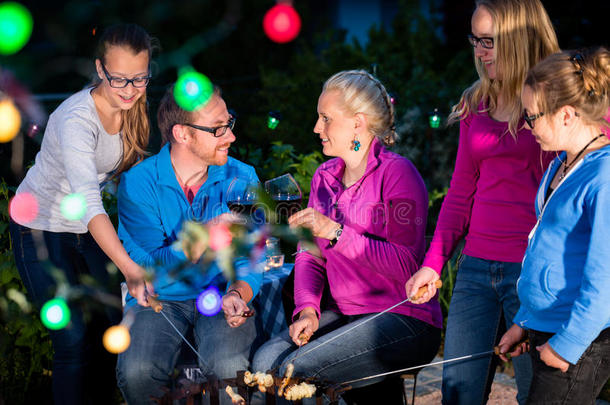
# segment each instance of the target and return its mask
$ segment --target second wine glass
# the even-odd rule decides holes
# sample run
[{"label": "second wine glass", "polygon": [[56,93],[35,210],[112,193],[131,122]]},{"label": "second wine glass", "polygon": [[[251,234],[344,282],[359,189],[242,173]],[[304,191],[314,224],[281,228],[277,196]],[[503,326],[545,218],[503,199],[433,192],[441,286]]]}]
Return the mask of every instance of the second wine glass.
[{"label": "second wine glass", "polygon": [[302,209],[302,191],[298,184],[291,174],[284,174],[284,175],[271,179],[265,182],[265,190],[276,203],[275,214],[280,223],[287,224],[287,219],[292,215]]}]

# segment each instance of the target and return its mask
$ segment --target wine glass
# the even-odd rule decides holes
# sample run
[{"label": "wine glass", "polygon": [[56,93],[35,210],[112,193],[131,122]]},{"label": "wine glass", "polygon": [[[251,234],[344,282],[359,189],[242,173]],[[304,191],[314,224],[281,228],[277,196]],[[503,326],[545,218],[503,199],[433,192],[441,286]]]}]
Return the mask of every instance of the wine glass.
[{"label": "wine glass", "polygon": [[[280,224],[287,225],[289,217],[301,209],[302,191],[295,179],[289,173],[272,179],[265,182],[265,190],[272,200],[276,202],[275,211],[275,220]],[[275,254],[267,254],[267,267],[281,267],[284,262],[284,256],[280,249],[275,249]],[[270,246],[278,246],[278,242],[273,240],[274,238],[270,238],[267,241],[268,252]],[[283,244],[284,249],[288,248],[284,240]]]},{"label": "wine glass", "polygon": [[280,223],[287,224],[287,219],[292,215],[300,210],[301,210],[302,196],[302,191],[298,184],[291,174],[284,174],[284,175],[271,179],[265,182],[265,190],[276,203],[275,214]]},{"label": "wine glass", "polygon": [[256,203],[258,199],[258,191],[260,184],[257,180],[234,177],[228,187],[226,200],[228,207],[232,213],[252,219],[256,216]]}]

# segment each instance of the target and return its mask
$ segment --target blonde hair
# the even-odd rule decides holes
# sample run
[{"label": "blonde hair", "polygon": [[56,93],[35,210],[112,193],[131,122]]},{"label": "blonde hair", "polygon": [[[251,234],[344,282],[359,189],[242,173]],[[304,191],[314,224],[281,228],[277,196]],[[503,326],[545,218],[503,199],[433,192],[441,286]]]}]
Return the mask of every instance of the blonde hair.
[{"label": "blonde hair", "polygon": [[529,71],[524,83],[531,88],[536,106],[547,115],[552,115],[562,107],[568,105],[573,106],[586,123],[608,128],[610,124],[605,120],[610,104],[610,53],[604,46],[586,50],[561,52],[551,55]]},{"label": "blonde hair", "polygon": [[392,146],[395,142],[397,138],[394,121],[394,108],[389,95],[382,83],[371,74],[363,70],[349,70],[339,72],[335,74],[326,81],[323,86],[323,92],[337,90],[340,94],[342,106],[344,110],[351,114],[361,113],[367,115],[368,129],[372,134],[378,138],[387,146]]},{"label": "blonde hair", "polygon": [[[483,7],[492,15],[494,27],[494,46],[496,50],[496,79],[490,79],[482,63],[475,56],[475,64],[479,79],[464,91],[459,102],[453,108],[448,120],[450,124],[462,119],[473,112],[494,111],[500,94],[510,111],[508,127],[510,133],[515,140],[523,110],[520,98],[523,83],[528,70],[545,57],[559,50],[557,38],[548,14],[539,0],[476,0],[476,8]],[[478,111],[478,105],[484,102],[484,110]]]},{"label": "blonde hair", "polygon": [[[123,155],[113,177],[117,177],[122,173],[141,161],[147,154],[146,149],[148,145],[150,130],[150,124],[148,116],[148,106],[145,92],[130,109],[121,111],[121,129],[123,144]],[[107,28],[101,36],[96,51],[96,57],[104,64],[107,50],[112,46],[124,47],[132,50],[135,55],[143,51],[148,52],[149,64],[154,49],[158,47],[156,40],[148,35],[144,29],[134,24],[119,24]]]}]

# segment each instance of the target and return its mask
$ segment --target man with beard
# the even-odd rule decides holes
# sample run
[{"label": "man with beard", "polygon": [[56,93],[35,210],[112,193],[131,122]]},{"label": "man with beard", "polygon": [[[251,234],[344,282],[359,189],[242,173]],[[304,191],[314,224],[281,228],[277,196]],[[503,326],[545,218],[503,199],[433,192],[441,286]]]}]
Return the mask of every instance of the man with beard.
[{"label": "man with beard", "polygon": [[[164,143],[160,152],[136,166],[122,176],[118,192],[119,236],[132,259],[152,271],[154,292],[163,306],[163,312],[183,335],[192,331],[199,356],[199,364],[204,374],[223,379],[235,376],[235,371],[248,369],[250,349],[256,335],[254,321],[243,316],[249,309],[248,304],[260,289],[261,276],[251,269],[247,259],[236,259],[236,280],[229,285],[217,265],[212,264],[203,270],[198,264],[206,246],[176,242],[185,221],[212,222],[228,233],[223,223],[229,215],[226,198],[229,183],[235,178],[258,183],[254,168],[228,156],[228,150],[236,138],[233,132],[235,119],[228,110],[217,88],[208,102],[193,111],[185,111],[175,102],[172,85],[160,103],[157,119]],[[151,403],[151,397],[160,397],[168,384],[182,346],[182,339],[165,318],[148,306],[141,306],[128,294],[125,311],[133,310],[135,316],[131,331],[131,345],[119,358],[117,368],[118,384],[128,404]],[[211,285],[223,292],[221,313],[213,316],[204,316],[196,310],[196,297]],[[228,395],[221,393],[221,403],[231,403]]]}]

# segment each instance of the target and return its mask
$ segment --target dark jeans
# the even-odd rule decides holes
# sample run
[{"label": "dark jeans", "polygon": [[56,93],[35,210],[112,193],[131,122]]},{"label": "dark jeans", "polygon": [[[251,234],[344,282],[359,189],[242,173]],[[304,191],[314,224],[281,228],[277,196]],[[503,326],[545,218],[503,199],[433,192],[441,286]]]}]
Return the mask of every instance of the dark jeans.
[{"label": "dark jeans", "polygon": [[[288,363],[294,362],[294,376],[311,377],[324,381],[339,383],[408,367],[427,363],[433,359],[440,344],[440,330],[420,320],[409,316],[392,313],[386,313],[340,337],[327,344],[325,342],[348,329],[366,321],[375,315],[347,316],[324,310],[321,315],[319,329],[308,344],[299,349],[291,340],[287,329],[263,345],[255,354],[252,366],[253,371],[265,371],[279,367],[278,374],[282,376]],[[361,387],[381,381],[383,376],[350,384],[354,388]],[[256,390],[251,401],[252,405],[264,403],[264,395]],[[309,349],[313,352],[304,355]],[[305,400],[304,404],[313,402]]]},{"label": "dark jeans", "polygon": [[[117,370],[118,384],[128,405],[157,403],[153,398],[163,397],[164,389],[169,383],[183,344],[182,339],[162,314],[156,313],[149,307],[143,307],[137,304],[125,310],[134,312],[134,322],[131,328],[131,344],[127,350],[119,355]],[[198,362],[204,376],[214,375],[219,379],[236,378],[236,371],[248,369],[250,352],[256,335],[255,319],[249,319],[238,328],[229,328],[222,312],[214,316],[203,316],[196,308],[195,299],[183,301],[163,301],[163,313],[184,336],[191,330],[194,336],[194,346],[206,363]],[[220,396],[220,404],[232,404],[229,396],[221,389]]]},{"label": "dark jeans", "polygon": [[555,405],[566,404],[595,404],[597,396],[610,376],[610,328],[607,328],[592,342],[575,365],[570,364],[568,370],[564,373],[558,369],[546,365],[540,358],[540,353],[536,350],[536,346],[540,346],[549,340],[554,334],[529,330],[528,332],[530,343],[530,353],[533,365],[533,378],[528,397],[527,404]]},{"label": "dark jeans", "polygon": [[[119,310],[113,311],[102,305],[95,307],[90,297],[78,302],[68,301],[71,312],[71,320],[68,326],[58,331],[49,330],[54,351],[53,364],[53,395],[55,404],[113,404],[116,384],[114,373],[116,357],[105,350],[101,343],[103,332],[112,324],[120,322],[121,314]],[[110,279],[106,266],[110,262],[89,233],[84,234],[58,233],[35,230],[10,222],[10,231],[16,265],[31,301],[39,308],[48,300],[54,296],[59,281],[56,277],[63,278],[69,286],[79,286],[82,275],[90,277],[99,285],[108,286]],[[119,294],[119,284],[112,293]]]},{"label": "dark jeans", "polygon": [[[512,325],[512,320],[520,306],[516,289],[516,282],[521,272],[521,264],[486,260],[474,257],[463,255],[460,262],[455,285],[449,309],[445,339],[444,358],[450,359],[491,350],[499,340],[505,330]],[[445,364],[443,369],[442,390],[442,403],[449,405],[467,405],[486,404],[495,372],[497,357],[491,355]],[[518,390],[517,399],[520,405],[525,403],[531,379],[531,361],[528,354],[513,358],[516,383]]]}]

